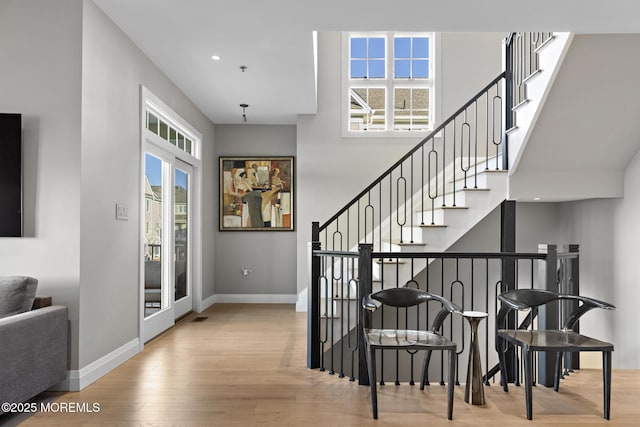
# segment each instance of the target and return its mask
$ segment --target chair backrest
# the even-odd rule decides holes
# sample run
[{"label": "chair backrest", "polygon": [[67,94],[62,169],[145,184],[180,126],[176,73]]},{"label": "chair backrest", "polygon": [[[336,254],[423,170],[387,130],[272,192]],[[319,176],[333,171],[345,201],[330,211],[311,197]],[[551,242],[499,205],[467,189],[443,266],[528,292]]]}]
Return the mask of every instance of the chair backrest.
[{"label": "chair backrest", "polygon": [[512,310],[521,310],[532,309],[531,313],[519,328],[528,327],[531,323],[533,319],[537,314],[538,307],[559,300],[573,300],[582,304],[571,312],[568,316],[563,326],[564,329],[571,329],[579,318],[588,311],[594,308],[600,308],[610,310],[614,310],[615,306],[606,302],[582,296],[563,294],[549,290],[533,289],[518,289],[508,291],[498,295],[498,298],[503,304],[498,314],[496,325],[500,328],[504,321],[508,312]]},{"label": "chair backrest", "polygon": [[[363,298],[362,305],[364,309],[370,312],[374,311],[383,305],[395,307],[410,307],[431,301],[437,301],[441,303],[442,307],[435,317],[432,326],[432,332],[439,330],[444,320],[450,313],[463,311],[460,307],[440,295],[433,294],[423,290],[412,288],[403,287],[401,288],[390,288],[371,293]],[[370,323],[370,313],[365,322],[364,328],[369,327]]]}]

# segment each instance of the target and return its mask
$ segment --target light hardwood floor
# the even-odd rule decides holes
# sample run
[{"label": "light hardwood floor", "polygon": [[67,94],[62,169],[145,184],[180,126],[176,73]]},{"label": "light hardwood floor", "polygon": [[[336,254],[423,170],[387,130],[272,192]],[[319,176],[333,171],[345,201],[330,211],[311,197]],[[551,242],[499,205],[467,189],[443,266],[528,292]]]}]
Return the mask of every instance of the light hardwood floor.
[{"label": "light hardwood floor", "polygon": [[[55,399],[57,403],[98,403],[101,411],[92,413],[37,413],[19,424],[25,426],[238,426],[264,425],[293,426],[416,425],[420,424],[439,425],[508,426],[601,424],[606,425],[640,425],[640,371],[614,370],[611,421],[603,421],[601,374],[600,370],[581,370],[562,382],[559,394],[545,387],[534,388],[534,421],[526,421],[523,387],[513,387],[505,394],[498,386],[485,387],[487,405],[471,406],[463,402],[464,387],[455,388],[454,421],[446,421],[446,388],[434,384],[421,392],[418,386],[388,384],[379,388],[379,421],[371,418],[368,388],[306,367],[306,314],[295,312],[291,305],[263,305],[217,304],[201,314],[191,314],[167,332],[147,345],[144,351],[79,393],[65,393]],[[205,322],[191,322],[196,316],[208,316]]]}]

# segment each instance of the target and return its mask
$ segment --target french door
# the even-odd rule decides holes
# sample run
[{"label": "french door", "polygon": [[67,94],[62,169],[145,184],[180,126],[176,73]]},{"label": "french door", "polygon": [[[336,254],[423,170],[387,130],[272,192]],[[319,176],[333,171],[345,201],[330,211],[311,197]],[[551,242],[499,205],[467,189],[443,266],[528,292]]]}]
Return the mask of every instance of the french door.
[{"label": "french door", "polygon": [[143,307],[144,315],[142,336],[145,343],[175,324],[175,319],[191,311],[193,307],[192,262],[192,233],[193,167],[168,153],[148,144],[144,154],[144,177],[143,272]]}]

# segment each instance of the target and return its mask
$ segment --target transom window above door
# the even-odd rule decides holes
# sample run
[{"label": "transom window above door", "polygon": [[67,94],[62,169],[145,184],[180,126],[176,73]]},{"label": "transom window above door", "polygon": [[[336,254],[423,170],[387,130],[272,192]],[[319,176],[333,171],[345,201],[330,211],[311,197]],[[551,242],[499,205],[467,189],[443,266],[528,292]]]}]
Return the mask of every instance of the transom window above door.
[{"label": "transom window above door", "polygon": [[197,157],[196,152],[196,147],[198,140],[192,136],[186,131],[179,126],[171,123],[171,121],[165,118],[162,113],[153,109],[152,105],[147,105],[146,113],[145,126],[148,131],[158,136],[163,140],[171,144],[180,150],[192,156]]}]

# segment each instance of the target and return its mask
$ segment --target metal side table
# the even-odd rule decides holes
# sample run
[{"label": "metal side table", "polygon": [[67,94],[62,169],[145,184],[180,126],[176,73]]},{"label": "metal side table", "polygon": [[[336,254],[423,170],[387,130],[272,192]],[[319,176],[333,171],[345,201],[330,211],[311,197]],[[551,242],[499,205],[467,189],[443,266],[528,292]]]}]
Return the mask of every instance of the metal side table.
[{"label": "metal side table", "polygon": [[467,375],[465,389],[464,402],[476,405],[485,405],[485,398],[482,380],[482,371],[479,345],[477,335],[478,326],[481,320],[487,317],[489,313],[477,311],[464,311],[460,314],[468,320],[471,328],[471,337],[468,364]]}]

